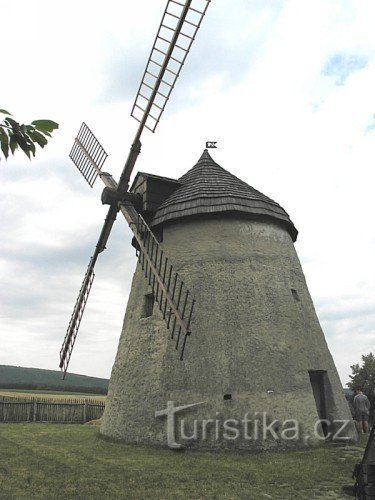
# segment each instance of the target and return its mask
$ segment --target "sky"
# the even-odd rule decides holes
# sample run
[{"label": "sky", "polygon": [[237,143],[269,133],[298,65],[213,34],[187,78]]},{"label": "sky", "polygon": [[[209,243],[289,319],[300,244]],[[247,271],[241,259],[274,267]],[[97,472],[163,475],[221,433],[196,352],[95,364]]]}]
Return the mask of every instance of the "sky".
[{"label": "sky", "polygon": [[[374,291],[375,263],[374,209],[373,204],[375,149],[375,2],[367,0],[212,0],[182,72],[155,134],[146,131],[142,137],[142,150],[132,176],[139,170],[174,178],[180,177],[198,161],[207,141],[217,141],[218,148],[211,153],[217,163],[284,206],[299,231],[296,247],[319,318],[343,384],[349,380],[350,366],[374,349],[375,331]],[[165,0],[47,1],[0,1],[1,16],[2,74],[0,81],[1,105],[23,123],[45,118],[61,124],[48,145],[30,162],[22,152],[0,165],[0,364],[58,369],[59,352],[75,301],[107,210],[100,202],[102,186],[99,180],[91,190],[67,155],[82,121],[86,121],[109,155],[104,168],[118,180],[138,125],[129,115],[166,4]],[[114,359],[136,262],[129,229],[119,215],[106,249],[97,262],[95,279],[68,371],[109,378]]]}]

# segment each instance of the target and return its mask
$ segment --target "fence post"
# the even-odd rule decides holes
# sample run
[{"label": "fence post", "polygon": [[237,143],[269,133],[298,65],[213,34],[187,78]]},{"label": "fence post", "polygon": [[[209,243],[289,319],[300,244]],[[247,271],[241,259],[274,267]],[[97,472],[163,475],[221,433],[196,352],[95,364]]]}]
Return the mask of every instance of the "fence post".
[{"label": "fence post", "polygon": [[36,422],[37,412],[37,398],[33,398],[33,422]]},{"label": "fence post", "polygon": [[87,413],[87,401],[85,398],[83,405],[83,423],[86,423]]}]

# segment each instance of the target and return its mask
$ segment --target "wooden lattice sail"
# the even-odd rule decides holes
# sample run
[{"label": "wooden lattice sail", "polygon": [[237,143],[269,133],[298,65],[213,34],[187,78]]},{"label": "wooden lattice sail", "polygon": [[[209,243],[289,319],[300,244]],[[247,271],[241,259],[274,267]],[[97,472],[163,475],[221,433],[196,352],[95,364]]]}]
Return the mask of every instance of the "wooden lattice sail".
[{"label": "wooden lattice sail", "polygon": [[101,171],[107,156],[105,150],[87,125],[83,122],[74,143],[69,156],[87,182],[92,187],[99,176],[105,186],[102,197],[102,202],[110,206],[93,255],[90,260],[68,327],[60,352],[60,367],[63,379],[66,373],[95,274],[94,269],[99,254],[104,251],[118,211],[121,211],[133,232],[138,244],[139,254],[146,271],[146,278],[152,276],[153,291],[173,340],[176,328],[176,348],[182,361],[187,338],[191,332],[189,327],[195,301],[178,274],[174,270],[171,262],[167,263],[167,258],[148,226],[136,209],[137,200],[128,193],[129,181],[141,148],[140,138],[145,127],[154,132],[171,94],[207,9],[211,0],[186,0],[182,2],[175,0],[168,0],[132,110],[132,115],[139,123],[133,142],[118,183],[106,172]]}]

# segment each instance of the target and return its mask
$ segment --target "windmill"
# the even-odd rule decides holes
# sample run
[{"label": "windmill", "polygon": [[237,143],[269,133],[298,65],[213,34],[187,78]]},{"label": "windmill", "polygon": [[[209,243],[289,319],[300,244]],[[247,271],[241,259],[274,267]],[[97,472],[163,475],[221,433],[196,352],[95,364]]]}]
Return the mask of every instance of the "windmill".
[{"label": "windmill", "polygon": [[187,338],[190,334],[190,324],[195,301],[192,295],[161,248],[158,241],[137,209],[141,202],[140,197],[128,192],[130,178],[141,149],[141,136],[145,128],[154,133],[159,122],[211,0],[187,0],[183,2],[175,0],[168,0],[130,115],[140,122],[118,184],[109,173],[101,171],[108,155],[87,125],[83,123],[76,138],[69,156],[91,188],[99,176],[105,186],[102,195],[102,203],[110,206],[94,252],[90,260],[68,327],[60,353],[60,367],[63,379],[66,373],[81,321],[95,275],[94,268],[100,253],[104,251],[119,210],[123,215],[133,233],[136,244],[138,259],[154,293],[154,298],[161,310],[182,361]]},{"label": "windmill", "polygon": [[[168,440],[175,432],[168,412],[187,410],[180,422],[179,442],[172,441],[171,447],[184,445],[205,449],[237,448],[254,449],[284,448],[316,443],[321,439],[314,434],[318,426],[324,438],[335,433],[340,422],[348,420],[349,424],[340,435],[345,439],[354,439],[356,435],[335,365],[324,338],[294,245],[298,233],[287,212],[277,203],[218,165],[206,149],[193,167],[177,180],[139,171],[129,189],[129,180],[140,149],[140,137],[144,128],[155,129],[210,1],[200,0],[201,9],[190,1],[182,2],[169,0],[132,111],[140,124],[118,184],[102,168],[107,155],[87,126],[83,123],[70,156],[91,186],[98,175],[106,185],[101,198],[110,208],[80,291],[61,351],[60,367],[65,374],[94,275],[94,266],[98,256],[104,249],[118,211],[122,212],[134,235],[133,242],[138,257],[115,361],[113,366],[106,405],[100,432],[110,438],[161,445],[166,445],[165,421],[161,417],[167,415]],[[293,421],[302,426],[300,439],[283,439],[284,423]],[[258,415],[264,415],[261,424],[275,423],[269,440],[258,434]],[[250,414],[254,429],[233,429],[233,422],[243,423]],[[185,345],[192,329],[194,333],[189,340],[189,355],[184,356]],[[167,26],[167,18],[174,18],[175,24]],[[174,52],[182,50],[180,59]],[[165,341],[168,334],[174,342]],[[171,7],[180,9],[177,15]],[[228,421],[232,428],[228,435]]]}]

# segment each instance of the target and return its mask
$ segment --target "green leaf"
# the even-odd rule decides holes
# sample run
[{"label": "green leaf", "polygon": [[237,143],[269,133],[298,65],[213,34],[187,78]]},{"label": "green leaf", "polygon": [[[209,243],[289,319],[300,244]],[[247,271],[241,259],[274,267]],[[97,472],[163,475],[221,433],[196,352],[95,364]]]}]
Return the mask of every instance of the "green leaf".
[{"label": "green leaf", "polygon": [[26,138],[21,134],[16,134],[13,136],[22,150],[28,157],[30,160],[30,148]]},{"label": "green leaf", "polygon": [[9,138],[6,132],[1,126],[0,128],[0,143],[1,149],[4,155],[5,159],[7,159],[9,155]]},{"label": "green leaf", "polygon": [[45,148],[44,147],[48,142],[44,135],[39,132],[35,130],[33,131],[29,131],[29,135],[32,141],[37,143],[41,148]]},{"label": "green leaf", "polygon": [[14,155],[15,150],[18,148],[18,145],[16,140],[13,134],[10,136],[10,140],[9,143],[10,149],[13,155]]},{"label": "green leaf", "polygon": [[29,144],[29,148],[33,156],[35,157],[36,149],[35,144],[30,140]]},{"label": "green leaf", "polygon": [[31,123],[31,124],[35,126],[36,129],[43,133],[49,133],[53,131],[54,130],[59,128],[59,126],[56,122],[49,120],[36,120]]},{"label": "green leaf", "polygon": [[56,122],[49,120],[36,120],[29,124],[21,124],[12,118],[9,117],[10,114],[6,110],[0,109],[0,113],[7,115],[0,125],[0,145],[1,151],[6,159],[9,157],[9,150],[13,155],[18,148],[19,148],[30,158],[35,155],[37,143],[43,149],[48,142],[48,137],[51,137],[51,132],[60,127]]},{"label": "green leaf", "polygon": [[0,109],[0,113],[12,116],[11,113],[10,113],[7,111],[3,109]]},{"label": "green leaf", "polygon": [[4,121],[7,125],[11,126],[14,132],[17,132],[20,128],[20,124],[16,121],[11,118],[7,117]]}]

